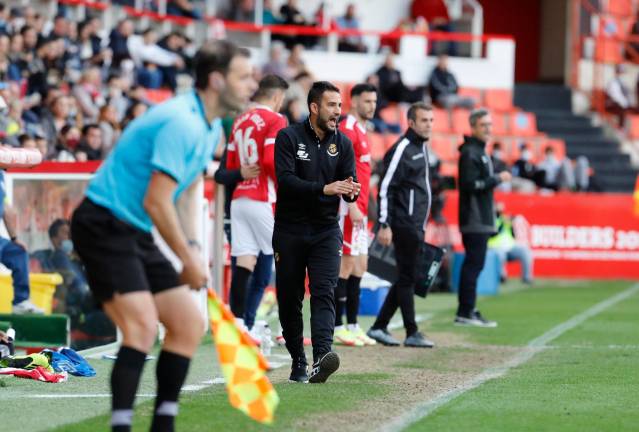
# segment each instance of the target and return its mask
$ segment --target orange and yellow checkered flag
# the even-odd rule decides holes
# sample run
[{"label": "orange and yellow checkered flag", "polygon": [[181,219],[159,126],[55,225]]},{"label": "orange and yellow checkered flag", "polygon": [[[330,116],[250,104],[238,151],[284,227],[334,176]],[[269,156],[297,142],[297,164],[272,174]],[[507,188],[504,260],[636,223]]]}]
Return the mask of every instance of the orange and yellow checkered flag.
[{"label": "orange and yellow checkered flag", "polygon": [[208,310],[213,336],[216,346],[231,405],[258,422],[269,424],[273,422],[275,410],[279,402],[279,397],[266,375],[268,363],[248,334],[237,327],[235,323],[235,318],[229,310],[219,299],[213,289],[208,289]]}]

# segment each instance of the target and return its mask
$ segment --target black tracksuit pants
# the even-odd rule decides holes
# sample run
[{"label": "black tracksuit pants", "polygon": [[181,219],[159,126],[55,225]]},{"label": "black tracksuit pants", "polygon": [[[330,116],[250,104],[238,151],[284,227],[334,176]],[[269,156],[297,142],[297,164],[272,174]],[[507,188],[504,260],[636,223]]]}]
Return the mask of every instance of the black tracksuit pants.
[{"label": "black tracksuit pants", "polygon": [[476,295],[477,280],[484,266],[487,250],[487,245],[490,235],[482,233],[462,233],[462,241],[465,251],[465,258],[461,270],[458,296],[459,300],[457,315],[467,317],[475,310],[477,293]]},{"label": "black tracksuit pants", "polygon": [[331,350],[335,320],[335,308],[334,291],[337,285],[340,265],[342,245],[342,235],[339,225],[317,229],[309,227],[301,232],[298,226],[293,233],[275,226],[273,237],[276,273],[276,287],[279,310],[279,316],[287,349],[294,360],[304,356],[302,307],[305,291],[305,280],[307,270],[309,279],[311,315],[311,330],[314,362]]},{"label": "black tracksuit pants", "polygon": [[386,329],[390,321],[398,308],[401,310],[402,317],[407,336],[413,335],[418,329],[415,319],[414,296],[414,289],[416,281],[416,268],[421,244],[424,240],[424,232],[410,227],[392,227],[392,234],[398,278],[390,289],[382,307],[373,326],[376,329]]}]

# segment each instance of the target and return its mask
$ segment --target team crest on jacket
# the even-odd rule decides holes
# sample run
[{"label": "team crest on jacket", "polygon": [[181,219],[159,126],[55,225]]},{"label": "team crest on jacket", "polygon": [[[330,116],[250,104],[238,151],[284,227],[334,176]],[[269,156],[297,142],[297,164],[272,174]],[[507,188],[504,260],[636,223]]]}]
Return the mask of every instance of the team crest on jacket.
[{"label": "team crest on jacket", "polygon": [[335,143],[331,143],[328,147],[327,152],[330,156],[335,156],[338,154],[337,147]]}]

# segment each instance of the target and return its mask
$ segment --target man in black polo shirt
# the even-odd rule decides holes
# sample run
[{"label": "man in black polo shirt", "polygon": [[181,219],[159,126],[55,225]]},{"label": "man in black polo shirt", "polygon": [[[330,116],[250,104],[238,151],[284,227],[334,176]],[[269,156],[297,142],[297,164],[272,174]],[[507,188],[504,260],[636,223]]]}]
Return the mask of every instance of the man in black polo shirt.
[{"label": "man in black polo shirt", "polygon": [[[277,136],[275,146],[275,166],[278,183],[273,244],[276,267],[276,282],[280,319],[287,348],[293,360],[291,381],[318,383],[324,382],[339,366],[339,357],[331,349],[335,318],[334,290],[337,284],[342,246],[342,236],[338,221],[340,198],[353,203],[359,195],[360,187],[356,180],[354,154],[350,140],[337,129],[341,108],[341,97],[338,89],[329,82],[315,82],[308,95],[309,118],[303,122],[282,129]],[[303,329],[302,304],[305,292],[305,279],[307,270],[311,297],[311,327],[314,363],[309,375],[303,345]]]}]

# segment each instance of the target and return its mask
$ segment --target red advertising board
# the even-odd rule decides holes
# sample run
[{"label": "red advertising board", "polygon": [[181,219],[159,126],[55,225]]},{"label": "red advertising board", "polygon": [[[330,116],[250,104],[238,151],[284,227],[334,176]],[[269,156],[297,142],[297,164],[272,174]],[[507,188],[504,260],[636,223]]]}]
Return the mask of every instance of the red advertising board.
[{"label": "red advertising board", "polygon": [[[496,194],[496,200],[505,203],[505,213],[513,216],[521,214],[523,222],[515,225],[519,239],[529,244],[535,258],[535,275],[542,277],[585,278],[611,279],[624,278],[639,279],[639,215],[635,213],[633,196],[628,194],[581,194],[559,193],[551,195]],[[446,195],[444,215],[450,226],[451,239],[456,249],[462,250],[461,239],[458,229],[458,192],[451,192]]]}]

